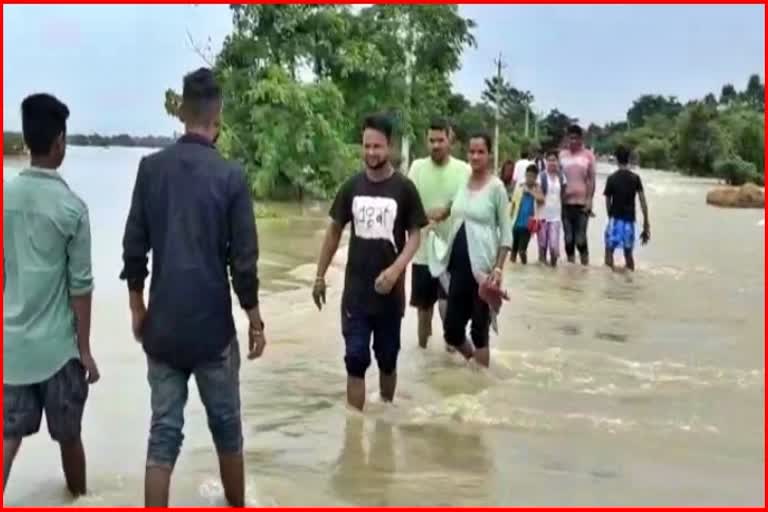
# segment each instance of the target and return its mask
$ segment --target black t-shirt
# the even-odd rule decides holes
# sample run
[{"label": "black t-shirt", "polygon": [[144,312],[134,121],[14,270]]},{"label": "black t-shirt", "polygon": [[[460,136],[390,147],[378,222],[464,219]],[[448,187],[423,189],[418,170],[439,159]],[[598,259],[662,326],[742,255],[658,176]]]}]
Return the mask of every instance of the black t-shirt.
[{"label": "black t-shirt", "polygon": [[427,225],[426,215],[416,188],[408,178],[397,172],[383,182],[375,182],[369,179],[365,172],[360,172],[346,181],[337,193],[330,211],[331,218],[342,227],[351,222],[351,229],[342,306],[346,310],[353,308],[369,314],[405,314],[405,271],[388,295],[381,295],[375,291],[375,279],[394,262],[405,246],[408,231],[421,228]]},{"label": "black t-shirt", "polygon": [[607,178],[604,195],[611,198],[609,213],[609,217],[630,222],[635,222],[636,218],[636,208],[635,204],[637,194],[643,191],[643,186],[641,178],[633,172],[627,169],[619,169]]}]

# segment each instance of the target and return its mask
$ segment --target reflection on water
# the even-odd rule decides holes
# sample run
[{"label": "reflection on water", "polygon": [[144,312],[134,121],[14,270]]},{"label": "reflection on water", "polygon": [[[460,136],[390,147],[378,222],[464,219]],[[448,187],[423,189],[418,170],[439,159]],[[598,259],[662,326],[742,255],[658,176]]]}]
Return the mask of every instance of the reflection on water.
[{"label": "reflection on water", "polygon": [[[662,173],[644,172],[655,239],[637,250],[637,273],[611,273],[600,266],[604,209],[589,223],[593,264],[589,269],[565,265],[553,270],[536,265],[509,267],[504,280],[512,298],[500,313],[500,335],[492,340],[492,369],[483,373],[444,352],[438,323],[429,351],[417,349],[414,314],[405,317],[396,404],[381,404],[372,386],[370,408],[361,416],[344,407],[344,371],[338,313],[344,253],[329,271],[329,308],[317,313],[308,296],[325,223],[326,204],[269,205],[281,218],[259,220],[264,311],[270,344],[264,360],[244,363],[241,380],[246,448],[248,504],[256,506],[341,505],[752,505],[764,502],[764,212],[709,209],[703,200],[710,183]],[[63,174],[90,206],[94,243],[94,269],[97,282],[92,343],[104,377],[92,390],[84,427],[92,495],[76,502],[78,506],[140,504],[149,406],[143,355],[130,336],[125,290],[117,278],[120,267],[120,241],[137,163],[144,150],[70,148]],[[224,503],[204,413],[193,386],[186,418],[186,439],[171,493],[174,505],[220,505]],[[24,445],[8,489],[7,505],[68,505],[55,455],[47,438],[39,435]],[[598,190],[610,168],[601,168]]]}]

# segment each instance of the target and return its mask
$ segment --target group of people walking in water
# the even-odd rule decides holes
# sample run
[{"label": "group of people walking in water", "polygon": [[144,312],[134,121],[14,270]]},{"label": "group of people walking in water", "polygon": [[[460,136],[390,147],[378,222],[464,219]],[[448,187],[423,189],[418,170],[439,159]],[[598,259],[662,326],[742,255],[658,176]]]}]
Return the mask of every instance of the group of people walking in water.
[{"label": "group of people walking in water", "polygon": [[[390,164],[393,128],[388,116],[372,115],[362,123],[363,169],[341,185],[330,207],[330,222],[319,255],[312,297],[319,310],[327,302],[325,277],[347,224],[351,229],[340,313],[349,406],[362,411],[366,397],[365,377],[373,354],[379,369],[381,399],[394,400],[402,322],[406,309],[405,273],[411,268],[410,305],[418,311],[418,345],[425,349],[431,336],[435,305],[440,312],[446,349],[488,368],[490,332],[507,296],[501,283],[507,261],[526,263],[529,240],[537,236],[540,262],[557,266],[562,229],[568,261],[589,264],[587,231],[596,185],[594,155],[584,147],[581,128],[569,127],[567,148],[548,152],[543,163],[521,159],[506,184],[492,168],[492,137],[480,131],[468,138],[468,163],[451,155],[452,130],[447,120],[433,120],[427,134],[430,156],[413,162],[406,176]],[[232,506],[244,506],[244,471],[239,379],[240,353],[235,330],[229,281],[249,321],[247,359],[259,359],[267,343],[259,306],[258,241],[250,191],[242,168],[220,156],[215,147],[221,123],[221,90],[210,70],[203,68],[184,76],[182,111],[186,133],[172,146],[141,158],[125,229],[121,278],[127,283],[133,335],[146,353],[152,414],[146,460],[145,505],[167,507],[172,472],[181,448],[189,378],[194,375],[218,456],[225,497]],[[81,438],[81,424],[89,387],[101,377],[90,347],[90,321],[93,283],[88,208],[57,172],[64,159],[68,108],[53,96],[38,93],[25,99],[21,107],[24,138],[31,155],[30,167],[4,185],[4,490],[22,439],[38,432],[44,412],[50,435],[59,444],[67,486],[73,495],[86,493],[85,454]],[[645,219],[641,239],[649,240],[648,214],[641,179],[629,169],[629,150],[617,148],[618,170],[607,181],[605,192],[609,221],[605,234],[607,264],[613,267],[613,251],[622,248],[628,268],[634,268],[635,198],[639,197]],[[150,251],[152,255],[152,280],[146,307],[144,288]]]}]

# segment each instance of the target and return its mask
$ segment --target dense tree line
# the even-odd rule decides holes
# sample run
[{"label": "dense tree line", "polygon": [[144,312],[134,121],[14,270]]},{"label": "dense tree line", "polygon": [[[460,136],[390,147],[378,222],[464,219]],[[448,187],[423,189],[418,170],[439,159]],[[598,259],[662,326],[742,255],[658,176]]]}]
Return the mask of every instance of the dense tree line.
[{"label": "dense tree line", "polygon": [[591,125],[588,130],[588,139],[599,154],[609,154],[618,143],[626,144],[634,149],[640,165],[653,168],[678,170],[686,174],[721,178],[732,184],[739,184],[750,181],[762,184],[764,180],[764,84],[757,74],[749,78],[745,90],[739,91],[731,84],[723,85],[719,98],[711,93],[699,100],[681,104],[676,98],[645,94],[636,100],[627,113],[627,122],[609,124],[602,127]]},{"label": "dense tree line", "polygon": [[[217,56],[204,56],[215,69],[224,88],[224,129],[218,146],[227,154],[245,164],[255,196],[326,195],[335,190],[341,180],[359,166],[359,125],[364,115],[376,111],[389,113],[397,120],[398,138],[408,149],[409,158],[425,155],[424,139],[428,123],[435,115],[451,118],[457,135],[456,153],[464,156],[468,134],[477,129],[493,129],[497,104],[500,112],[500,155],[516,158],[521,147],[529,145],[537,132],[545,143],[557,143],[571,118],[555,110],[537,124],[530,106],[535,99],[529,91],[520,90],[503,80],[487,79],[481,102],[474,103],[451,90],[451,74],[459,69],[463,50],[475,45],[473,20],[461,17],[457,5],[376,5],[364,8],[335,5],[232,5],[233,29]],[[172,115],[178,115],[179,94],[171,89],[165,95],[166,110]]]},{"label": "dense tree line", "polygon": [[[174,142],[174,139],[170,137],[154,136],[134,136],[123,134],[112,136],[107,136],[96,134],[87,135],[77,134],[67,135],[67,144],[75,146],[121,147],[162,148]],[[17,132],[4,132],[3,139],[3,154],[24,154],[24,146],[22,135]]]}]

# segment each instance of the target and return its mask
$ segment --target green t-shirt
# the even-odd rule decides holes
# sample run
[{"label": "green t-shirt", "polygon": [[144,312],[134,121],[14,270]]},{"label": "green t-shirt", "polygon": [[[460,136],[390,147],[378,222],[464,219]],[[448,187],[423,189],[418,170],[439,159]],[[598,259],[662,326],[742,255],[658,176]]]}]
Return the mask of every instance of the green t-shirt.
[{"label": "green t-shirt", "polygon": [[90,293],[93,287],[91,264],[91,243],[88,211],[85,203],[76,196],[56,172],[42,169],[30,168],[4,183],[3,221],[4,251],[4,299],[3,370],[4,384],[17,385],[35,384],[49,379],[70,360],[79,356],[75,332],[75,320],[70,297]]},{"label": "green t-shirt", "polygon": [[[430,158],[430,157],[415,160],[412,164],[408,175],[415,185],[425,210],[446,207],[452,202],[458,192],[466,183],[471,172],[469,165],[463,161],[452,157],[444,164],[439,166]],[[413,260],[415,264],[429,265],[429,251],[426,242],[426,235],[423,231],[421,245]],[[450,226],[447,220],[434,228],[436,234],[442,238],[447,238],[450,233]]]}]

